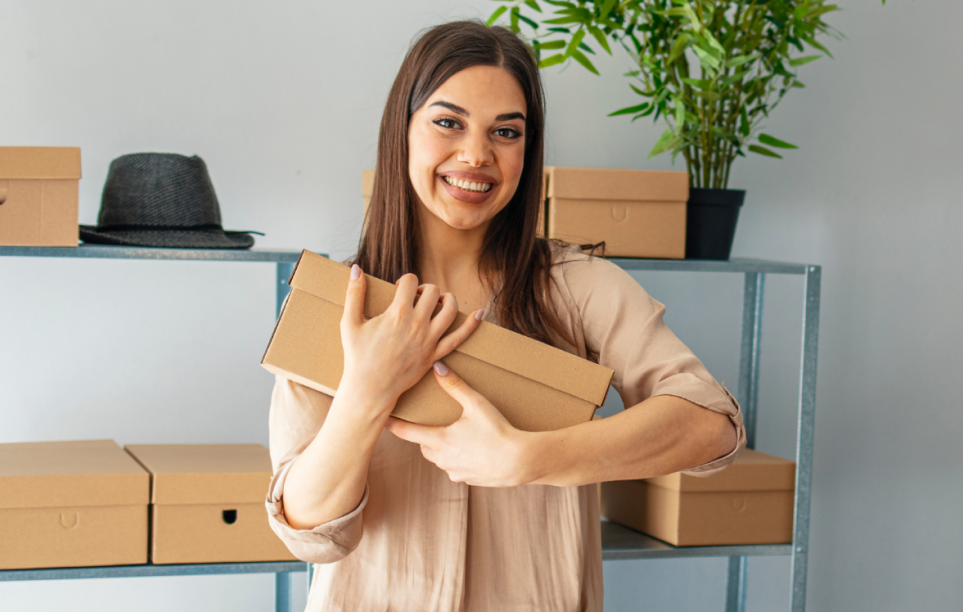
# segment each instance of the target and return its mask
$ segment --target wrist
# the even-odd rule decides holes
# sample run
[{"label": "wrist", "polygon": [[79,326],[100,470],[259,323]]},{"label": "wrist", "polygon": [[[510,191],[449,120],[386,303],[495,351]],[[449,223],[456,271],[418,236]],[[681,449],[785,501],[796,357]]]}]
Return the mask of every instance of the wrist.
[{"label": "wrist", "polygon": [[549,471],[548,460],[551,455],[549,451],[552,432],[520,432],[517,457],[518,465],[519,484],[540,484],[545,478]]},{"label": "wrist", "polygon": [[397,396],[371,385],[365,385],[347,377],[343,377],[341,383],[335,393],[334,400],[331,407],[332,412],[349,414],[356,418],[383,421],[393,410],[398,398]]}]

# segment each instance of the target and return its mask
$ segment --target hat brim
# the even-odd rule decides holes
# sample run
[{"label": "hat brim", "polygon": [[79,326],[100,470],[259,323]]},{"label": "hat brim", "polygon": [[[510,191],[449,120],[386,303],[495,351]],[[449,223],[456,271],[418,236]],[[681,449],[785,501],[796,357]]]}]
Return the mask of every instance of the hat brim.
[{"label": "hat brim", "polygon": [[217,229],[192,230],[150,229],[132,229],[114,230],[80,225],[80,238],[87,243],[172,248],[248,249],[254,245],[254,237],[245,232],[226,231]]}]

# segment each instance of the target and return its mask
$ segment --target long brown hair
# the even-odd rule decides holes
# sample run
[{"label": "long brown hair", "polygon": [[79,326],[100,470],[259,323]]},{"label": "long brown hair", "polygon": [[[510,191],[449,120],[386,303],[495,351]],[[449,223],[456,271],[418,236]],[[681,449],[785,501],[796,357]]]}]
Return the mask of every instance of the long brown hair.
[{"label": "long brown hair", "polygon": [[367,273],[392,283],[407,272],[418,274],[416,234],[416,197],[408,171],[408,134],[411,117],[444,82],[462,70],[475,66],[502,67],[515,77],[523,91],[527,102],[524,166],[517,190],[508,204],[492,219],[485,236],[479,267],[482,279],[495,294],[492,303],[501,326],[552,345],[554,336],[575,346],[574,340],[561,323],[550,296],[552,256],[549,243],[535,235],[540,220],[543,165],[544,113],[543,91],[534,54],[528,46],[507,28],[486,26],[478,21],[457,21],[437,26],[424,33],[410,48],[389,93],[380,128],[377,156],[377,171],[356,262]]}]

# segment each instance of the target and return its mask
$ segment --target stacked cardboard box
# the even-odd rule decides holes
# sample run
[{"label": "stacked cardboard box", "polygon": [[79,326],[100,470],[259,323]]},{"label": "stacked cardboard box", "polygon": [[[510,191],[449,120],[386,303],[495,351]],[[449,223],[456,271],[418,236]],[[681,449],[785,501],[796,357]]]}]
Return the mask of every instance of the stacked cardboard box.
[{"label": "stacked cardboard box", "polygon": [[0,569],[14,569],[142,564],[147,562],[149,474],[112,440],[48,442],[0,444]]},{"label": "stacked cardboard box", "polygon": [[679,473],[644,480],[603,483],[601,489],[601,514],[611,520],[678,546],[783,543],[792,541],[795,462],[745,448],[730,467],[715,475],[703,478]]},{"label": "stacked cardboard box", "polygon": [[81,174],[80,149],[71,147],[0,147],[0,246],[53,246],[76,247],[79,240],[78,217],[78,193]]},{"label": "stacked cardboard box", "polygon": [[[482,322],[469,338],[443,361],[472,387],[490,400],[515,427],[527,431],[543,431],[563,428],[590,420],[596,408],[604,403],[613,372],[597,364],[486,322]],[[338,387],[344,368],[340,324],[349,277],[349,268],[318,255],[304,251],[289,281],[291,290],[261,364],[271,372],[332,395]],[[461,416],[461,406],[444,391],[429,372],[399,399],[392,415],[412,422],[429,425],[449,425]],[[392,302],[396,289],[394,285],[368,276],[364,315],[373,317],[383,313]],[[460,312],[452,327],[460,325],[467,315]]]},{"label": "stacked cardboard box", "polygon": [[264,502],[272,474],[272,468],[268,450],[263,446],[255,444],[230,445],[171,444],[167,445],[127,445],[126,450],[151,473],[151,531],[150,558],[154,564],[243,562],[285,560],[294,560],[293,556],[270,528]]}]

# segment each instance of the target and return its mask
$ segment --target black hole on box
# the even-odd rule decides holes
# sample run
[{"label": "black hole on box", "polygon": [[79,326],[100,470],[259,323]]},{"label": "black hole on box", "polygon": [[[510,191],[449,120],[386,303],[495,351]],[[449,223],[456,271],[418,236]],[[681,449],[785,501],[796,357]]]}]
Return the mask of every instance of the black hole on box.
[{"label": "black hole on box", "polygon": [[234,524],[237,519],[237,510],[223,510],[222,515],[223,521],[227,524]]}]

